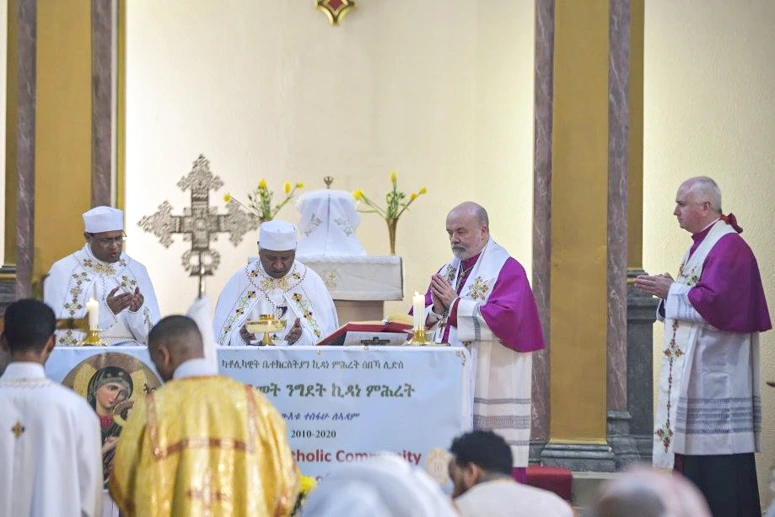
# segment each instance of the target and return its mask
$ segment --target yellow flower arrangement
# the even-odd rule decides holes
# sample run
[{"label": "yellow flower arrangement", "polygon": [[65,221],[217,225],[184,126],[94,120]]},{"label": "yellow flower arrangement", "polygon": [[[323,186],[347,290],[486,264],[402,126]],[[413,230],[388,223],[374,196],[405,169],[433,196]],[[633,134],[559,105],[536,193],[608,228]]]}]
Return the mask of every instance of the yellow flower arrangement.
[{"label": "yellow flower arrangement", "polygon": [[245,210],[253,215],[261,222],[269,221],[273,219],[277,214],[293,197],[297,190],[304,187],[304,183],[297,183],[293,184],[286,181],[283,185],[283,190],[285,197],[282,202],[272,207],[272,200],[274,193],[268,187],[266,180],[262,178],[259,182],[256,189],[247,195],[248,201],[247,205],[232,197],[230,193],[226,193],[223,198],[226,203],[236,203]]},{"label": "yellow flower arrangement", "polygon": [[317,482],[316,478],[311,476],[301,475],[300,484],[300,491],[295,504],[292,514],[294,516],[301,514],[301,510],[308,496],[317,486]]},{"label": "yellow flower arrangement", "polygon": [[390,243],[390,254],[395,255],[395,243],[397,224],[401,216],[418,197],[427,193],[427,188],[423,187],[417,192],[412,192],[409,196],[408,201],[405,193],[397,190],[397,175],[395,171],[390,172],[390,180],[393,187],[386,193],[386,208],[382,208],[376,203],[365,195],[361,189],[354,191],[352,195],[358,202],[362,201],[371,208],[368,210],[360,210],[364,213],[377,213],[385,220],[388,227]]}]

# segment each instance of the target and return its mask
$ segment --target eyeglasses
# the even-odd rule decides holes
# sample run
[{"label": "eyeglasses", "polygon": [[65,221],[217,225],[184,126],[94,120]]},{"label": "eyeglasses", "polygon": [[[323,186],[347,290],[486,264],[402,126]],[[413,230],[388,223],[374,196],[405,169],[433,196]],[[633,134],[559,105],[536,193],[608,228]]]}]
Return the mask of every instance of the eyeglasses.
[{"label": "eyeglasses", "polygon": [[109,246],[114,243],[120,245],[127,239],[126,233],[119,236],[111,237],[96,237],[94,233],[89,233],[90,238],[94,239],[98,244],[105,246]]}]

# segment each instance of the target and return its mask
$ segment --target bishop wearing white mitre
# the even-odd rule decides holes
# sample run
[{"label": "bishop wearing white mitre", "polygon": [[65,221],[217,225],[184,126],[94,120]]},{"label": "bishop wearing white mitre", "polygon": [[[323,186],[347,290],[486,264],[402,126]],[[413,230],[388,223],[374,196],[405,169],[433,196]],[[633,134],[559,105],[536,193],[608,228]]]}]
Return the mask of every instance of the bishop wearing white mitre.
[{"label": "bishop wearing white mitre", "polygon": [[[120,344],[146,344],[148,332],[161,317],[152,283],[144,266],[121,251],[125,237],[122,211],[106,206],[100,206],[83,213],[85,243],[84,247],[53,264],[44,285],[44,301],[54,309],[57,318],[80,318],[86,315],[90,299],[94,299],[98,317],[98,323],[102,339],[109,345]],[[84,338],[84,332],[79,330],[59,330],[57,336],[56,345],[75,345]]]},{"label": "bishop wearing white mitre", "polygon": [[289,222],[273,220],[262,223],[259,230],[259,258],[234,274],[223,289],[217,303],[214,321],[214,330],[217,342],[223,346],[242,346],[250,344],[254,337],[246,331],[245,322],[264,314],[272,314],[275,318],[286,321],[285,329],[276,333],[275,338],[278,345],[314,345],[338,328],[338,320],[335,306],[327,288],[319,275],[295,259],[297,243],[296,227]]}]

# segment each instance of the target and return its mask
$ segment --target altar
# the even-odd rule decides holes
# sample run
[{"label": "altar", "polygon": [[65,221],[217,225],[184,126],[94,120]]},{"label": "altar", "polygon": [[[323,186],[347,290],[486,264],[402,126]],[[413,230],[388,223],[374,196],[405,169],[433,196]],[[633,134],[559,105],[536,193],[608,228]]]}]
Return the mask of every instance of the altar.
[{"label": "altar", "polygon": [[[467,349],[446,347],[394,347],[353,346],[345,347],[226,347],[216,350],[220,372],[257,388],[272,402],[285,419],[292,453],[302,473],[321,478],[339,465],[362,460],[376,454],[395,454],[424,469],[442,484],[447,478],[447,451],[454,437],[472,428],[472,361]],[[45,366],[48,377],[71,387],[85,397],[92,397],[90,380],[100,369],[109,367],[126,369],[133,382],[126,399],[133,401],[159,386],[159,379],[145,347],[116,346],[112,347],[56,347]],[[114,420],[123,426],[128,415],[127,404],[119,404],[114,411]]]}]

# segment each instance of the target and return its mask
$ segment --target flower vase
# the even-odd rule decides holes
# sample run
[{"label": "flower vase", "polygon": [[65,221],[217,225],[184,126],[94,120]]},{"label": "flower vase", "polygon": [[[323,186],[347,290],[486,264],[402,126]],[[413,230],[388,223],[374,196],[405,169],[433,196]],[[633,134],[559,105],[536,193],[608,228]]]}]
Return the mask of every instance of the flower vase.
[{"label": "flower vase", "polygon": [[388,228],[389,235],[390,255],[395,255],[396,234],[398,219],[388,219],[386,221]]}]

